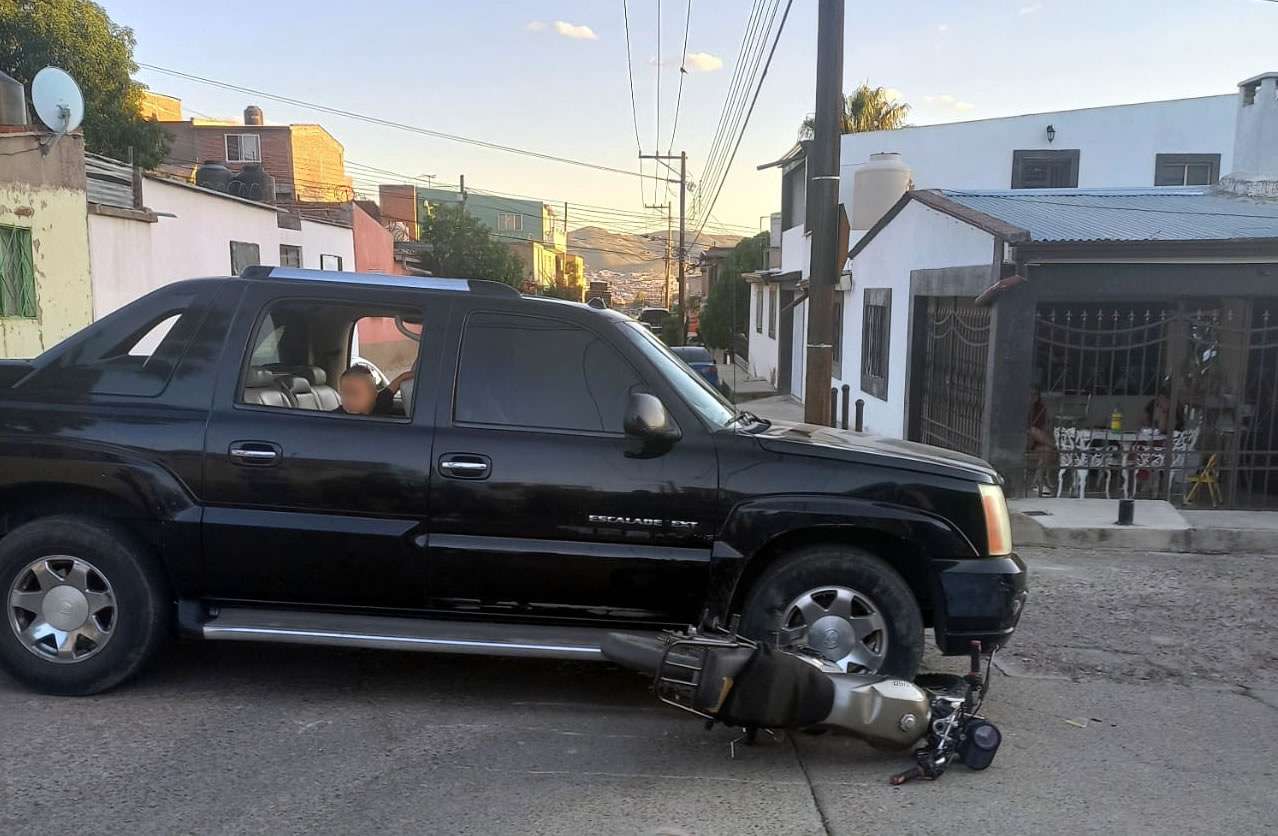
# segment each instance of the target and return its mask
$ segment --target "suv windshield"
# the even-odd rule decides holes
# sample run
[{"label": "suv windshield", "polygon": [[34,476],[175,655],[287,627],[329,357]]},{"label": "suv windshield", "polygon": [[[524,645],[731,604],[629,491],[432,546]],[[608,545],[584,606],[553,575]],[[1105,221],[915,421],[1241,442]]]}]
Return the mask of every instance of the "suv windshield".
[{"label": "suv windshield", "polygon": [[711,426],[716,428],[725,427],[733,422],[736,412],[732,405],[715,389],[674,354],[643,325],[635,321],[629,321],[619,324],[630,340],[636,344],[695,412]]}]

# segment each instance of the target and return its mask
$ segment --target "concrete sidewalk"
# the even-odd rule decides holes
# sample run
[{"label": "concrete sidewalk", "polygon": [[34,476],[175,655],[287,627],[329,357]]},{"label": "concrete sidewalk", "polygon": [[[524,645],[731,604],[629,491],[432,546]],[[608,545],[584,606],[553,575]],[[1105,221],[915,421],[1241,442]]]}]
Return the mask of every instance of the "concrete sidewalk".
[{"label": "concrete sidewalk", "polygon": [[720,382],[726,386],[734,403],[751,402],[776,395],[776,390],[769,381],[752,376],[739,365],[732,363],[721,363],[717,364]]},{"label": "concrete sidewalk", "polygon": [[1180,510],[1165,500],[1136,500],[1133,526],[1117,526],[1118,499],[1014,498],[1008,502],[1012,515],[1013,541],[1019,546],[1039,546],[1081,548],[1093,547],[1191,553],[1278,553],[1278,513],[1258,511]]}]

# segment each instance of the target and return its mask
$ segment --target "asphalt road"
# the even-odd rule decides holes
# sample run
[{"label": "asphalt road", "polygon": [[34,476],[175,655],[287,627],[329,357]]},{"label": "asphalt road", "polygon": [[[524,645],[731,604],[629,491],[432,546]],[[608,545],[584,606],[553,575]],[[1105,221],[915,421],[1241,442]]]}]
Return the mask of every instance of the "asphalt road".
[{"label": "asphalt road", "polygon": [[[1278,741],[1277,558],[1037,551],[1026,555],[1032,568],[1032,598],[1016,641],[1004,656],[986,711],[1005,731],[1005,745],[990,770],[977,774],[957,766],[939,782],[889,787],[885,778],[909,762],[844,738],[786,736],[728,755],[729,729],[710,730],[649,698],[642,678],[608,666],[210,643],[176,645],[135,683],[93,699],[58,699],[31,694],[0,677],[0,833],[329,833],[850,834],[882,829],[895,833],[1255,833],[1273,829],[1278,818]],[[956,661],[931,658],[930,667],[958,670]]]}]

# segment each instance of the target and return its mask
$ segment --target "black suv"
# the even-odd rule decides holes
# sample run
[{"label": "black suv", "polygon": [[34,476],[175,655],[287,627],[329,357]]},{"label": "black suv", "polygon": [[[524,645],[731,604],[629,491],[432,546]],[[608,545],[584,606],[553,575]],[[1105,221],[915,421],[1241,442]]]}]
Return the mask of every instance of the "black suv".
[{"label": "black suv", "polygon": [[[597,660],[600,635],[609,630],[647,631],[690,624],[738,626],[747,635],[811,647],[847,668],[911,676],[919,666],[927,626],[944,652],[963,652],[971,640],[1002,644],[1014,630],[1025,596],[1025,565],[1011,550],[1006,507],[996,474],[977,459],[900,441],[814,426],[772,423],[735,409],[639,323],[609,310],[518,294],[504,284],[253,267],[243,277],[184,281],[166,286],[100,320],[32,361],[0,361],[0,587],[7,625],[0,627],[0,663],[23,683],[55,693],[88,695],[132,675],[172,631],[194,637]],[[340,406],[344,371],[361,365],[365,381],[398,381],[375,414],[347,414]]]}]

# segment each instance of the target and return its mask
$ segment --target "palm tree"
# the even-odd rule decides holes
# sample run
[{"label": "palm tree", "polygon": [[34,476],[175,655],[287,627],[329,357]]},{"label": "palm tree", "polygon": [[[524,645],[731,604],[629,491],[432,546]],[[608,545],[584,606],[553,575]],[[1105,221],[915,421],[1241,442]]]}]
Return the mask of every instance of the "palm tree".
[{"label": "palm tree", "polygon": [[[903,127],[910,110],[910,105],[893,99],[885,87],[871,87],[866,83],[862,83],[853,94],[845,98],[843,111],[840,117],[840,134],[885,130],[891,130]],[[814,138],[815,117],[807,117],[802,123],[799,133],[799,140]]]}]

